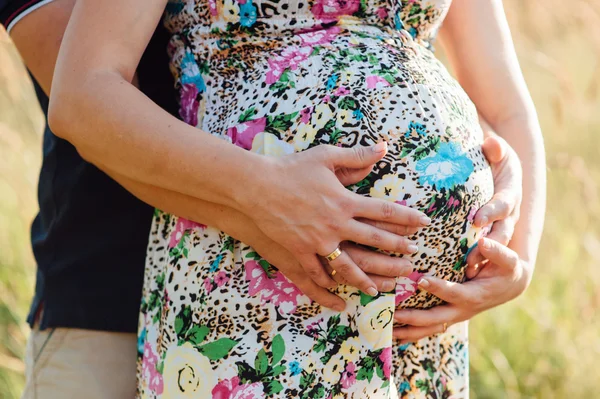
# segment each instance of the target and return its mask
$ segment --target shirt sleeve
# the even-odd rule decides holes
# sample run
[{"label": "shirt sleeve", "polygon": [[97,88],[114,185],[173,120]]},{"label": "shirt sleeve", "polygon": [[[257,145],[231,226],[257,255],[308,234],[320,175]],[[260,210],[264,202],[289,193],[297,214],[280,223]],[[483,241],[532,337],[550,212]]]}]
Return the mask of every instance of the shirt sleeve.
[{"label": "shirt sleeve", "polygon": [[30,13],[46,4],[47,4],[54,0],[0,0],[0,23],[4,26],[8,33],[14,27],[17,22]]}]

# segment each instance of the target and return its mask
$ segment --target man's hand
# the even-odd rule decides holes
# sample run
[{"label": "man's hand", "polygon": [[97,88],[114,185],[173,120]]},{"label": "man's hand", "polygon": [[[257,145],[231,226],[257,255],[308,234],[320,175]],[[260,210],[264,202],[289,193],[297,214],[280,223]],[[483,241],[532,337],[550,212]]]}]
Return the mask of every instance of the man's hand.
[{"label": "man's hand", "polygon": [[444,280],[430,276],[425,276],[418,281],[420,288],[429,292],[448,303],[427,310],[409,309],[396,310],[395,315],[395,322],[408,325],[404,327],[398,327],[394,329],[394,337],[398,339],[403,343],[412,342],[431,335],[443,332],[445,322],[447,326],[467,320],[484,311],[502,304],[519,296],[527,287],[531,279],[532,269],[531,265],[524,261],[511,249],[493,240],[483,237],[479,242],[480,254],[488,261],[475,278],[462,284],[448,282]]}]

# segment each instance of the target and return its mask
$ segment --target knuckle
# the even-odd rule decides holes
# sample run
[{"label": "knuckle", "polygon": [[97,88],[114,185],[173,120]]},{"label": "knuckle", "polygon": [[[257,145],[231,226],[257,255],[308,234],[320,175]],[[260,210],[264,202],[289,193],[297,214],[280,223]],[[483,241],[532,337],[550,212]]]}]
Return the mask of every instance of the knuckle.
[{"label": "knuckle", "polygon": [[354,156],[359,163],[363,163],[365,161],[366,155],[364,149],[361,147],[353,147]]},{"label": "knuckle", "polygon": [[352,267],[349,263],[345,262],[343,262],[336,266],[337,274],[345,275],[349,273],[351,271]]},{"label": "knuckle", "polygon": [[365,272],[370,272],[373,270],[374,266],[373,262],[370,259],[366,258],[362,258],[357,260],[357,264],[361,270],[362,269]]},{"label": "knuckle", "polygon": [[382,243],[383,239],[382,235],[378,232],[376,231],[371,234],[370,241],[376,246],[380,245]]},{"label": "knuckle", "polygon": [[395,213],[395,208],[392,203],[385,201],[383,201],[381,206],[381,210],[382,218],[385,219],[390,219],[394,217]]}]

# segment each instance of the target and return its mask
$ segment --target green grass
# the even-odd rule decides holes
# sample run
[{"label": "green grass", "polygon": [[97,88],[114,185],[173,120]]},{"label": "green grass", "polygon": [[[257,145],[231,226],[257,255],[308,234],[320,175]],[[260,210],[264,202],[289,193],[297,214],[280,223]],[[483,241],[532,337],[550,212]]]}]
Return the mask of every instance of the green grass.
[{"label": "green grass", "polygon": [[[471,322],[471,385],[473,398],[596,398],[600,379],[600,234],[600,29],[600,0],[506,0],[505,3],[522,66],[542,123],[548,157],[548,209],[545,230],[535,276],[530,289],[519,299],[477,317]],[[41,153],[40,136],[42,121],[31,87],[13,49],[5,38],[0,38],[0,382],[0,397],[13,398],[18,396],[23,382],[21,361],[27,332],[24,319],[32,291],[34,266],[28,243],[28,228],[36,209],[35,188]]]}]

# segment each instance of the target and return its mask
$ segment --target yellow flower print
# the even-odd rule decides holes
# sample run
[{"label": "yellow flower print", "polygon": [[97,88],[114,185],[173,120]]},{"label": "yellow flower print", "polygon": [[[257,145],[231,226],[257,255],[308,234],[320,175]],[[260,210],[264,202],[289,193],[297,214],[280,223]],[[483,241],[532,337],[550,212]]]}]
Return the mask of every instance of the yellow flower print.
[{"label": "yellow flower print", "polygon": [[317,132],[317,130],[309,123],[305,124],[301,124],[296,133],[293,140],[294,144],[295,151],[301,151],[307,149],[314,140]]},{"label": "yellow flower print", "polygon": [[317,130],[325,126],[326,123],[331,120],[334,116],[332,111],[330,107],[327,103],[322,103],[316,106],[315,105],[313,120],[315,120],[315,129]]},{"label": "yellow flower print", "polygon": [[375,350],[391,345],[392,338],[394,306],[394,297],[389,295],[378,298],[367,304],[364,308],[360,309],[360,313],[357,318],[357,328],[359,332],[359,337],[365,341]]},{"label": "yellow flower print", "polygon": [[272,156],[281,156],[294,153],[294,146],[291,144],[284,141],[278,139],[275,135],[268,133],[261,132],[257,134],[254,138],[252,143],[252,147],[251,151],[260,154]]},{"label": "yellow flower print", "polygon": [[360,340],[356,337],[351,337],[342,342],[340,349],[338,353],[344,357],[348,361],[355,361],[358,359],[359,353],[361,346]]},{"label": "yellow flower print", "polygon": [[239,14],[239,6],[235,0],[224,0],[223,5],[223,13],[222,11],[223,18],[226,22],[230,22],[232,23],[239,22],[240,19]]},{"label": "yellow flower print", "polygon": [[377,180],[373,186],[370,190],[370,196],[376,198],[387,199],[385,200],[395,201],[402,200],[404,196],[405,191],[404,184],[404,179],[399,178],[396,174],[385,174],[381,179]]},{"label": "yellow flower print", "polygon": [[164,367],[163,376],[164,386],[163,399],[190,399],[200,397],[207,392],[210,392],[217,382],[216,376],[210,364],[209,359],[199,352],[188,342],[181,346],[173,345],[168,350],[164,362]]},{"label": "yellow flower print", "polygon": [[335,384],[341,379],[341,375],[344,370],[345,366],[345,362],[342,356],[339,353],[335,355],[328,361],[323,370],[323,377],[325,381],[331,384]]}]

